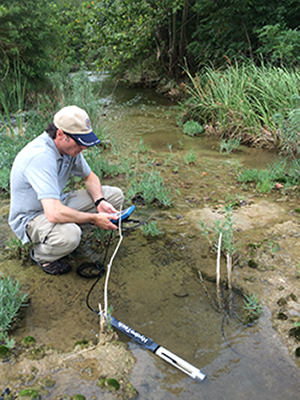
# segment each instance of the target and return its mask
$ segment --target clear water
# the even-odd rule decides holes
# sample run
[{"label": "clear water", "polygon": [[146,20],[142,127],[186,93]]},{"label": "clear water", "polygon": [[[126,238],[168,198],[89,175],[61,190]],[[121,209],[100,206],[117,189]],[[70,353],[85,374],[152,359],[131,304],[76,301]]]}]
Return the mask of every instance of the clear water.
[{"label": "clear water", "polygon": [[[227,310],[221,313],[216,311],[199,280],[198,269],[214,275],[215,259],[202,235],[181,217],[192,210],[195,204],[187,201],[187,197],[204,198],[207,194],[212,198],[223,199],[232,193],[232,175],[237,163],[251,167],[264,167],[277,156],[271,151],[246,148],[241,152],[229,157],[219,153],[217,140],[206,138],[192,138],[183,135],[175,120],[176,112],[172,103],[158,95],[152,90],[118,88],[111,94],[112,87],[103,87],[103,103],[108,103],[103,120],[104,131],[118,146],[123,156],[132,156],[133,144],[142,137],[145,144],[151,145],[151,151],[166,182],[173,187],[174,207],[166,212],[157,209],[137,207],[135,217],[145,221],[155,219],[163,234],[154,239],[144,237],[139,229],[125,234],[122,244],[114,262],[109,284],[109,300],[115,317],[197,367],[207,375],[207,379],[199,384],[159,358],[121,335],[121,340],[127,342],[137,361],[129,379],[139,393],[138,400],[183,399],[264,399],[299,399],[299,384],[300,372],[272,325],[270,312],[266,306],[257,324],[248,327]],[[98,318],[86,308],[86,296],[93,282],[78,277],[74,272],[59,278],[40,273],[35,265],[6,259],[0,263],[1,271],[19,279],[31,295],[31,305],[23,312],[21,324],[14,333],[18,339],[31,334],[38,340],[38,344],[50,343],[63,350],[70,349],[76,340],[87,339],[92,341],[98,330]],[[75,381],[73,376],[60,377],[60,390],[78,387],[81,393],[88,397],[95,393],[95,387],[88,381]],[[104,254],[87,246],[80,248],[70,261],[75,269],[84,259],[101,259]],[[11,234],[6,223],[9,201],[2,201],[1,238],[2,246]],[[90,295],[90,303],[95,309],[103,300],[103,279]],[[196,167],[184,165],[184,157],[192,148],[197,156]],[[237,294],[234,303],[234,311],[241,317],[243,303]],[[206,281],[206,286],[211,294],[215,294],[215,284]],[[257,286],[255,291],[263,297],[264,286]],[[179,175],[172,174],[173,165],[178,165]],[[163,162],[173,153],[170,167]],[[192,184],[186,193],[186,183]],[[118,184],[123,185],[122,178],[118,178]],[[111,255],[116,242],[110,248]]]}]

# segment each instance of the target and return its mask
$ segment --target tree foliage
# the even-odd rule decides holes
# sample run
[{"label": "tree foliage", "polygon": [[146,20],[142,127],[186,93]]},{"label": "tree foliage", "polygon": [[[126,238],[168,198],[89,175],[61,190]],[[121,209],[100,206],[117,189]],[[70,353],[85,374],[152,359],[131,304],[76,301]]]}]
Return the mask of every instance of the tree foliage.
[{"label": "tree foliage", "polygon": [[[139,68],[146,71],[150,69],[155,70],[171,79],[179,79],[183,64],[187,61],[192,68],[208,63],[218,66],[229,60],[249,58],[254,62],[260,62],[262,57],[271,62],[283,61],[287,63],[295,62],[294,55],[298,52],[299,43],[297,30],[300,13],[300,3],[296,0],[273,0],[272,5],[266,0],[160,0],[155,2],[150,0],[95,0],[89,3],[83,3],[83,7],[89,8],[89,14],[85,13],[87,20],[86,54],[90,56],[89,60],[94,62],[99,66],[105,66],[117,73]],[[271,33],[276,30],[275,38]],[[284,44],[279,45],[283,38]]]},{"label": "tree foliage", "polygon": [[23,74],[27,76],[30,82],[36,82],[44,78],[45,74],[53,69],[52,57],[58,38],[54,15],[55,10],[52,4],[39,0],[28,0],[24,1],[14,0],[3,0],[0,9],[0,51],[2,54],[0,58],[1,82],[10,74],[17,59],[20,64]]},{"label": "tree foliage", "polygon": [[107,69],[115,74],[123,75],[131,71],[146,79],[151,74],[158,77],[165,76],[170,80],[178,81],[181,76],[182,67],[186,62],[192,71],[207,63],[217,67],[227,62],[247,58],[258,64],[263,59],[276,65],[299,66],[299,36],[300,2],[296,0],[274,0],[271,5],[268,0],[91,0],[86,1],[76,0],[53,0],[52,4],[39,0],[3,0],[0,9],[0,51],[3,55],[0,59],[0,80],[4,80],[14,68],[16,58],[19,58],[22,71],[32,83],[42,80],[48,73],[65,65],[75,67],[94,64],[98,69]]},{"label": "tree foliage", "polygon": [[[193,9],[198,17],[198,22],[192,40],[189,44],[189,49],[199,63],[203,64],[209,62],[215,65],[221,65],[224,61],[224,56],[232,59],[250,58],[256,63],[260,55],[265,55],[261,50],[261,44],[258,30],[263,28],[267,25],[271,26],[279,23],[286,26],[294,29],[298,24],[300,13],[300,9],[299,2],[295,0],[288,0],[284,1],[274,0],[271,5],[268,0],[197,0]],[[270,52],[274,50],[269,48]]]}]

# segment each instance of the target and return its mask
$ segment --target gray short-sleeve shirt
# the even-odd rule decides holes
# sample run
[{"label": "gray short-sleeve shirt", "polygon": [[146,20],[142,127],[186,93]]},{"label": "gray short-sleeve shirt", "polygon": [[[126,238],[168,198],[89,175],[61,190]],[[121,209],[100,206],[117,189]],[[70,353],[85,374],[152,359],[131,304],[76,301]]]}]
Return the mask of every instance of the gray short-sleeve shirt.
[{"label": "gray short-sleeve shirt", "polygon": [[70,174],[85,178],[91,173],[91,170],[81,153],[74,157],[60,154],[54,142],[45,131],[44,133],[26,145],[15,158],[11,173],[11,201],[9,219],[10,226],[23,243],[29,242],[29,238],[26,234],[26,226],[31,219],[43,211],[40,199],[50,198],[63,200],[67,194],[63,194],[63,190],[68,180]]}]

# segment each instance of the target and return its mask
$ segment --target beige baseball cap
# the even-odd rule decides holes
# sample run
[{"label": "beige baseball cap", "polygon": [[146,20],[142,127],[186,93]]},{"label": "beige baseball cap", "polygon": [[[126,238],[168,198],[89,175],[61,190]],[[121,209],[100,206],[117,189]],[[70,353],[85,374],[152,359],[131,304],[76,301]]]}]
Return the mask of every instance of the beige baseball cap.
[{"label": "beige baseball cap", "polygon": [[83,146],[90,147],[100,143],[100,141],[97,136],[93,133],[89,117],[86,111],[74,105],[63,108],[54,115],[53,124],[59,129],[63,130],[67,134],[71,134],[77,142]]}]

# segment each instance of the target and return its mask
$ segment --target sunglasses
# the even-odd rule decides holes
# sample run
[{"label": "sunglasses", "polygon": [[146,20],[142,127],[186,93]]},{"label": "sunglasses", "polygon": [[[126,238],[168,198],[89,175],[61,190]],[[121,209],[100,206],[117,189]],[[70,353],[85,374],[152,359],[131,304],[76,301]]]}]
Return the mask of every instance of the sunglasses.
[{"label": "sunglasses", "polygon": [[71,134],[64,132],[64,134],[68,136],[75,141],[78,146],[82,146],[82,144]]}]

